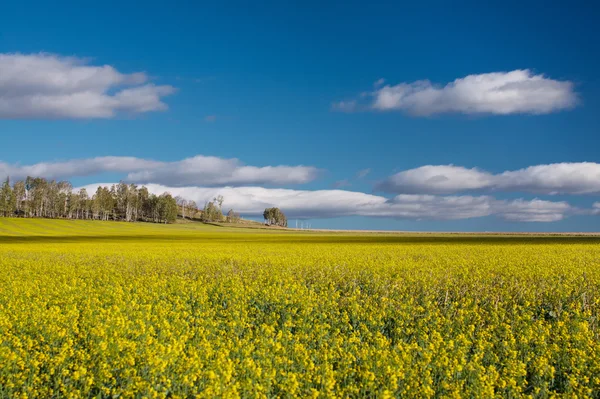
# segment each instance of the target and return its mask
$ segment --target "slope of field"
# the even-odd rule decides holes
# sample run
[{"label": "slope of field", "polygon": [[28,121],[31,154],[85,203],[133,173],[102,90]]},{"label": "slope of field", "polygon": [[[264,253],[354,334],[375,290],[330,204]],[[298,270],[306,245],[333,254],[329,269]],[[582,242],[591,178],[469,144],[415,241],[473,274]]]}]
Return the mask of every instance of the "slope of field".
[{"label": "slope of field", "polygon": [[600,241],[599,237],[475,236],[299,232],[230,228],[194,223],[163,225],[84,221],[0,219],[0,398],[60,397],[545,397],[560,394],[571,397],[599,397],[600,388],[600,343],[598,324],[600,300]]},{"label": "slope of field", "polygon": [[0,218],[0,236],[22,236],[26,237],[43,236],[61,236],[66,237],[71,236],[75,237],[104,236],[167,235],[176,235],[191,232],[201,232],[220,231],[218,227],[200,223],[171,224],[133,223],[106,221],[74,220],[32,219],[6,218]]}]

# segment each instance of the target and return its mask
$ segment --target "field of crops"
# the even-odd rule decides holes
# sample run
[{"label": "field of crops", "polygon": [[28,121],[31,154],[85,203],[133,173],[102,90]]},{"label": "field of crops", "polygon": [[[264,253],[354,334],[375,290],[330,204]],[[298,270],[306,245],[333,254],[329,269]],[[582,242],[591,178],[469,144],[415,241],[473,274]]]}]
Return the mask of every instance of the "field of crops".
[{"label": "field of crops", "polygon": [[0,398],[103,397],[265,397],[547,397],[557,393],[570,397],[600,397],[600,344],[598,320],[600,304],[600,237],[525,237],[310,233],[235,229],[193,224],[173,225],[132,224],[113,222],[0,219]]}]

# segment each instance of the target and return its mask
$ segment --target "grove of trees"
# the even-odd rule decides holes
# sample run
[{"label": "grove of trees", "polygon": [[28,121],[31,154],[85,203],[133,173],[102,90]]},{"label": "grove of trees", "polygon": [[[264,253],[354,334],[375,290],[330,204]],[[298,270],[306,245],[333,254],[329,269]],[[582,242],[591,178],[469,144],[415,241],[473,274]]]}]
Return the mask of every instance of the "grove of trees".
[{"label": "grove of trees", "polygon": [[193,219],[197,218],[200,212],[197,208],[197,206],[195,202],[191,200],[187,200],[180,196],[175,197],[178,208],[178,214],[184,219],[188,218],[189,219]]},{"label": "grove of trees", "polygon": [[[43,178],[27,177],[26,181],[16,181],[12,187],[8,178],[4,182],[0,188],[0,216],[4,216],[81,219],[137,221],[144,221],[160,223],[171,223],[176,220],[179,209],[177,201],[168,193],[164,193],[158,196],[149,193],[147,188],[121,182],[110,187],[98,187],[95,193],[90,196],[84,187],[76,192],[69,181],[49,181]],[[183,207],[185,212],[190,207]]]},{"label": "grove of trees", "polygon": [[236,212],[232,209],[231,208],[227,214],[226,219],[228,223],[238,223],[241,219],[241,218],[240,214]]},{"label": "grove of trees", "polygon": [[287,219],[285,215],[279,208],[274,207],[272,208],[266,208],[263,213],[264,221],[265,219],[265,224],[283,227],[287,227]]},{"label": "grove of trees", "polygon": [[224,217],[222,211],[222,206],[224,199],[220,194],[219,196],[210,201],[206,203],[204,208],[202,212],[202,220],[205,222],[219,222],[223,221]]},{"label": "grove of trees", "polygon": [[[204,222],[219,222],[238,223],[242,217],[231,208],[225,217],[222,210],[224,198],[220,195],[205,204],[202,210],[198,209],[196,203],[178,196],[174,198],[166,192],[158,196],[150,193],[146,187],[122,182],[110,187],[99,186],[91,196],[84,187],[76,191],[69,181],[49,181],[43,178],[28,177],[23,181],[17,181],[12,186],[8,177],[0,186],[0,217],[26,217],[101,220],[142,221],[160,223],[174,223],[179,215],[184,219],[200,219]],[[266,208],[263,214],[266,224],[276,226],[287,227],[287,218],[279,208]]]}]

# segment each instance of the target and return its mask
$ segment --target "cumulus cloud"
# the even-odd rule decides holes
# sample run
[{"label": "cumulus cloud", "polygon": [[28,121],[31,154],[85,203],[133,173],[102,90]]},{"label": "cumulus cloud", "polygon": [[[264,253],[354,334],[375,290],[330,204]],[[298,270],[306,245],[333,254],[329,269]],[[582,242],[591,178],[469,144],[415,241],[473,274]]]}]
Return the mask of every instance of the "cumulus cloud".
[{"label": "cumulus cloud", "polygon": [[491,186],[492,175],[486,172],[474,168],[470,169],[452,165],[427,165],[418,168],[402,171],[391,176],[377,185],[377,189],[388,192],[407,193],[446,194],[462,191],[479,189]]},{"label": "cumulus cloud", "polygon": [[436,85],[427,80],[381,86],[383,82],[380,78],[375,84],[376,90],[365,97],[369,101],[360,108],[357,100],[346,100],[334,104],[334,109],[348,112],[360,109],[368,109],[382,111],[402,111],[417,116],[426,116],[447,113],[480,114],[496,114],[501,115],[525,113],[530,114],[545,114],[574,107],[578,101],[578,97],[574,90],[574,84],[569,81],[554,80],[540,74],[536,75],[531,71],[526,69],[507,72],[499,72],[471,75],[457,79],[443,86]]},{"label": "cumulus cloud", "polygon": [[0,162],[0,176],[5,177],[9,177],[13,180],[19,180],[24,179],[28,176],[39,177],[43,177],[49,179],[56,179],[81,176],[89,176],[106,172],[120,172],[125,173],[132,170],[149,169],[159,167],[162,163],[157,161],[147,160],[134,157],[105,156],[86,159],[77,159],[64,161],[50,162],[41,162],[36,164],[28,165],[11,164]]},{"label": "cumulus cloud", "polygon": [[147,75],[142,72],[125,74],[108,65],[90,65],[90,60],[74,57],[65,57],[53,54],[40,53],[36,54],[12,54],[0,53],[0,119],[21,119],[38,118],[61,119],[110,118],[120,112],[131,113],[141,113],[166,110],[168,106],[162,101],[162,97],[172,94],[176,89],[171,86],[149,84]]},{"label": "cumulus cloud", "polygon": [[396,173],[378,184],[375,189],[387,192],[402,193],[448,194],[476,190],[493,190],[526,192],[549,195],[562,194],[590,194],[600,192],[600,164],[591,162],[581,162],[579,163],[560,163],[530,166],[522,169],[495,174],[475,168],[466,168],[461,166],[447,165],[428,165]]},{"label": "cumulus cloud", "polygon": [[0,176],[9,176],[13,179],[23,179],[29,176],[44,177],[50,179],[56,179],[80,176],[89,176],[107,172],[114,172],[126,174],[124,180],[137,183],[148,183],[167,184],[175,186],[192,185],[245,185],[260,184],[275,185],[308,183],[317,177],[319,169],[309,166],[289,166],[285,165],[260,167],[245,165],[239,160],[234,158],[228,159],[210,156],[197,155],[193,157],[173,162],[165,162],[132,157],[107,156],[88,159],[78,159],[61,162],[46,162],[30,165],[9,164],[0,162]]},{"label": "cumulus cloud", "polygon": [[504,219],[510,221],[548,222],[552,222],[562,220],[567,213],[577,212],[569,204],[563,201],[559,202],[554,202],[537,199],[529,201],[519,199],[511,201],[505,201],[501,203],[499,211]]},{"label": "cumulus cloud", "polygon": [[583,162],[579,163],[559,163],[543,165],[538,165],[514,171],[506,171],[495,177],[497,188],[505,190],[519,190],[537,193],[558,194],[588,194],[600,192],[600,164],[591,162]]},{"label": "cumulus cloud", "polygon": [[[483,217],[493,215],[506,220],[524,222],[548,222],[560,220],[570,214],[577,213],[577,209],[564,202],[554,202],[535,199],[530,201],[524,200],[498,200],[489,196],[443,196],[402,194],[390,199],[380,196],[358,192],[342,190],[299,190],[257,187],[172,187],[154,184],[146,185],[151,193],[159,194],[166,192],[192,200],[201,205],[219,195],[223,196],[225,200],[223,205],[225,209],[234,209],[244,215],[260,216],[266,207],[280,207],[291,218],[330,218],[348,216],[359,216],[422,220],[453,220]],[[112,184],[95,184],[84,187],[92,194],[99,186],[108,186]]]},{"label": "cumulus cloud", "polygon": [[592,209],[592,213],[600,215],[600,202],[597,202],[593,204]]}]

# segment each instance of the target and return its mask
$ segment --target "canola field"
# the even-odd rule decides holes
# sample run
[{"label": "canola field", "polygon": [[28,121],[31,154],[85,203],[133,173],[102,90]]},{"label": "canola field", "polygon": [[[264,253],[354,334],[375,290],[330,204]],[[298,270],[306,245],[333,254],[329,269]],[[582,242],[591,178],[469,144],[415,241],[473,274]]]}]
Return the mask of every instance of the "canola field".
[{"label": "canola field", "polygon": [[600,237],[485,236],[330,233],[248,230],[191,224],[161,225],[87,221],[0,219],[0,398],[199,398],[352,397],[385,398],[600,397],[600,343],[598,320],[600,304]]}]

